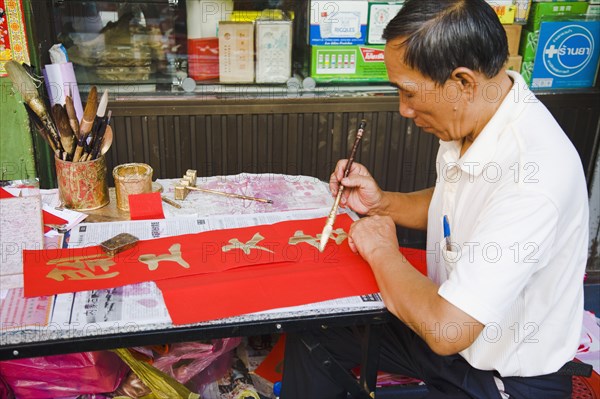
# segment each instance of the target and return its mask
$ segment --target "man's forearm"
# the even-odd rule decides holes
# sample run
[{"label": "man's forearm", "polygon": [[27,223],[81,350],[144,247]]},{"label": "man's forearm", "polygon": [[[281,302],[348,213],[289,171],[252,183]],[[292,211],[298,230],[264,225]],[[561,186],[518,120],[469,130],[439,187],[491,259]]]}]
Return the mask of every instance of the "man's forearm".
[{"label": "man's forearm", "polygon": [[[473,318],[441,297],[438,293],[439,287],[413,267],[400,252],[396,251],[391,252],[382,250],[367,259],[373,271],[386,307],[424,340],[435,353],[445,356],[457,353],[471,345],[483,329],[483,325]],[[442,333],[449,326],[458,330],[457,336],[449,337]]]},{"label": "man's forearm", "polygon": [[426,230],[427,226],[427,219],[429,206],[433,193],[433,188],[430,188],[410,193],[384,192],[384,197],[381,206],[369,214],[374,215],[386,215],[391,217],[396,224],[408,228],[422,230]]}]

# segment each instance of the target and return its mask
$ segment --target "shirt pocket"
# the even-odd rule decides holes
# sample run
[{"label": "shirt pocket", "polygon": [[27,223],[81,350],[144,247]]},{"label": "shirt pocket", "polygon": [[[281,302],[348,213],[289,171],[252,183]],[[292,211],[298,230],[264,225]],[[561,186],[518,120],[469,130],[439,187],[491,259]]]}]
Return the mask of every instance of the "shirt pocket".
[{"label": "shirt pocket", "polygon": [[457,263],[461,256],[461,252],[460,247],[456,244],[452,242],[449,247],[444,240],[441,247],[442,263],[444,267],[446,274],[446,279],[449,278],[450,274],[455,270]]}]

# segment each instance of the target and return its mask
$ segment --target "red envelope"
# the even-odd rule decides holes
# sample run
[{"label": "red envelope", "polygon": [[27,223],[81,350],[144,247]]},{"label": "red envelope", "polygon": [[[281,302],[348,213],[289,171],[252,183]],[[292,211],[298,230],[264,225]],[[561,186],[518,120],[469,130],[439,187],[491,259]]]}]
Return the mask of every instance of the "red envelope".
[{"label": "red envelope", "polygon": [[161,194],[158,192],[153,192],[155,193],[133,194],[128,196],[130,213],[130,220],[136,220],[159,219],[165,219],[162,204]]}]

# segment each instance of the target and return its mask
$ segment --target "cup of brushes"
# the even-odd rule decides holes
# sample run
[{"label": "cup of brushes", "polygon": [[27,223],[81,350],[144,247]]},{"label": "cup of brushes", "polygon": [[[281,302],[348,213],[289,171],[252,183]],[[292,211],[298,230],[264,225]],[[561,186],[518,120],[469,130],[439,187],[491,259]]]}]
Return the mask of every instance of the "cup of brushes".
[{"label": "cup of brushes", "polygon": [[70,93],[65,96],[65,105],[55,104],[49,112],[37,89],[36,80],[24,66],[14,61],[7,61],[5,68],[15,88],[22,96],[32,125],[55,154],[55,165],[60,198],[65,207],[81,211],[101,208],[110,202],[106,177],[107,169],[104,155],[112,142],[112,130],[110,126],[111,111],[107,112],[108,98],[108,91],[105,90],[99,102],[97,88],[93,85],[90,91],[81,121],[77,118]]}]

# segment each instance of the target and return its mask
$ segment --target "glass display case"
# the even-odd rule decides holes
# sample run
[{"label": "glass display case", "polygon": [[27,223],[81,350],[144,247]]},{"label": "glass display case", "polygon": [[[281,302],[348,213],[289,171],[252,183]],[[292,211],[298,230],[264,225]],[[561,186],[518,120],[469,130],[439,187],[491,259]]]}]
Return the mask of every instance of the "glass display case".
[{"label": "glass display case", "polygon": [[67,0],[52,0],[51,21],[55,41],[62,44],[74,69],[80,89],[92,85],[113,87],[113,92],[157,93],[227,91],[220,84],[247,85],[258,89],[262,85],[287,87],[292,84],[300,85],[300,81],[308,75],[308,52],[306,42],[307,16],[307,1],[268,0],[262,1],[205,0],[93,1]]}]

